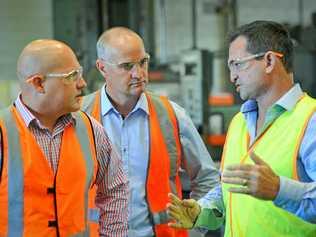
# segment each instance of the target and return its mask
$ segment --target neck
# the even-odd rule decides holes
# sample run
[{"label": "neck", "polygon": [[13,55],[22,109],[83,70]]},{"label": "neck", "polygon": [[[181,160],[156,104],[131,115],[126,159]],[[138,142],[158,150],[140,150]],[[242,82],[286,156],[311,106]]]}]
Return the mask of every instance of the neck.
[{"label": "neck", "polygon": [[47,111],[44,109],[40,109],[44,107],[40,105],[35,103],[29,103],[27,99],[24,101],[22,101],[23,103],[34,116],[34,117],[40,121],[40,123],[50,131],[52,132],[56,123],[58,119],[61,115],[53,112]]},{"label": "neck", "polygon": [[284,76],[279,76],[271,80],[275,83],[271,83],[273,84],[266,90],[266,92],[256,98],[256,99],[258,106],[258,120],[264,120],[266,112],[268,109],[270,107],[277,101],[285,94],[290,90],[293,85],[292,75],[288,74]]},{"label": "neck", "polygon": [[137,103],[139,96],[128,96],[130,97],[122,96],[114,96],[112,92],[112,94],[110,93],[106,90],[106,93],[109,99],[114,107],[122,116],[124,118],[130,113]]},{"label": "neck", "polygon": [[257,97],[256,102],[257,100],[259,110],[265,111],[270,107],[277,101],[285,94],[290,90],[293,85],[293,83],[288,83],[286,84],[285,84],[280,87],[274,87],[272,86],[264,95]]},{"label": "neck", "polygon": [[41,124],[45,127],[51,132],[53,132],[53,130],[55,126],[55,124],[56,124],[59,117],[51,115],[46,115],[35,112],[32,111],[32,112],[36,118],[40,121]]}]

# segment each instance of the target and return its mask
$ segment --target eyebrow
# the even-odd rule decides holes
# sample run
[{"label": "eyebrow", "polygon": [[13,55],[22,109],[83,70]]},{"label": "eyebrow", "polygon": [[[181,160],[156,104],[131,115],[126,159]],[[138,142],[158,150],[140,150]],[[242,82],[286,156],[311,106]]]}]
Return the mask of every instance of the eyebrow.
[{"label": "eyebrow", "polygon": [[237,59],[234,59],[230,60],[226,63],[229,65],[230,65],[235,62],[239,60]]},{"label": "eyebrow", "polygon": [[116,64],[118,65],[125,64],[134,63],[138,63],[145,59],[149,59],[150,57],[148,54],[146,55],[142,58],[138,60],[134,61],[128,61]]}]

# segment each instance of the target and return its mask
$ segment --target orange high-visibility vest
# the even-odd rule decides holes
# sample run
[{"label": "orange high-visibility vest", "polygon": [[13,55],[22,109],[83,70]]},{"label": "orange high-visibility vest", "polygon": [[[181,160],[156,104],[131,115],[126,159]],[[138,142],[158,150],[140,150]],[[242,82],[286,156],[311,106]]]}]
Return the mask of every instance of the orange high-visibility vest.
[{"label": "orange high-visibility vest", "polygon": [[[188,236],[188,232],[185,230],[178,230],[168,227],[167,224],[170,220],[166,211],[166,205],[169,200],[167,195],[170,191],[182,198],[182,191],[179,173],[182,152],[181,148],[177,118],[171,105],[167,98],[162,96],[158,96],[150,93],[146,93],[146,97],[148,102],[149,114],[150,148],[150,153],[146,186],[146,192],[147,202],[149,206],[151,219],[154,225],[155,237],[184,237]],[[100,113],[101,101],[100,90],[83,98],[82,105],[82,109],[90,114],[96,119],[102,122]]]},{"label": "orange high-visibility vest", "polygon": [[81,109],[89,114],[94,118],[100,123],[102,123],[101,118],[101,92],[99,89],[98,91],[83,97],[81,101]]},{"label": "orange high-visibility vest", "polygon": [[2,140],[2,146],[0,192],[0,236],[12,236],[16,237],[23,236],[29,237],[54,236],[66,237],[71,236],[98,236],[97,229],[98,225],[92,226],[90,221],[98,221],[98,211],[94,207],[94,202],[90,197],[95,190],[94,185],[97,169],[97,164],[93,131],[88,117],[82,112],[75,113],[76,119],[76,125],[66,127],[63,133],[60,151],[58,169],[55,175],[40,147],[37,143],[33,135],[26,126],[22,118],[14,106],[9,108],[0,114],[0,121]]}]

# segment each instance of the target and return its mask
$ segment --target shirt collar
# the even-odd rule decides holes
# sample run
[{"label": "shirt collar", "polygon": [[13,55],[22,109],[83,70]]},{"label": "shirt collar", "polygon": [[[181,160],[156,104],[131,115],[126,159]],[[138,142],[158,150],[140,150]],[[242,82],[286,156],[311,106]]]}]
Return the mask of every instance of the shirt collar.
[{"label": "shirt collar", "polygon": [[[299,84],[297,82],[290,90],[283,95],[280,99],[275,102],[275,104],[280,106],[286,110],[292,110],[295,106],[296,104],[304,94]],[[254,100],[247,100],[246,102],[242,104],[240,111],[243,113],[245,113],[257,110],[257,102]]]},{"label": "shirt collar", "polygon": [[[105,84],[104,84],[101,89],[101,112],[102,116],[108,115],[107,114],[111,111],[112,111],[118,114],[120,113],[115,109],[115,108],[108,97],[108,96],[105,91]],[[130,113],[132,113],[138,110],[140,110],[144,111],[148,116],[149,114],[148,104],[145,93],[142,93],[140,97],[137,102],[137,103],[133,109]]]},{"label": "shirt collar", "polygon": [[299,84],[297,83],[285,94],[275,103],[281,106],[285,109],[288,110],[292,110],[300,99],[304,94]]},{"label": "shirt collar", "polygon": [[29,127],[29,124],[33,121],[37,121],[37,123],[40,123],[35,117],[23,103],[21,99],[21,95],[20,93],[15,101],[15,105],[17,110],[21,116],[26,126]]},{"label": "shirt collar", "polygon": [[[21,98],[21,93],[20,93],[15,101],[15,105],[17,110],[21,116],[26,126],[29,127],[32,122],[36,124],[39,127],[43,129],[45,129],[45,128],[41,123],[31,112],[24,104]],[[65,120],[73,121],[75,124],[75,118],[71,113],[69,114],[64,116]]]}]

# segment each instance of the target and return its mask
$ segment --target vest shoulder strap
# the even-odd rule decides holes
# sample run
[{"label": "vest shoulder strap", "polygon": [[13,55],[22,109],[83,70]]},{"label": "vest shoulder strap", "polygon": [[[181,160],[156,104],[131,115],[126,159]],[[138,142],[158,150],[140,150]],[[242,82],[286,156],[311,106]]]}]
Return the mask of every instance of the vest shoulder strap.
[{"label": "vest shoulder strap", "polygon": [[[180,134],[179,136],[178,122],[174,111],[170,103],[167,98],[163,96],[159,96],[149,92],[149,94],[147,91],[146,95],[152,103],[153,107],[154,107],[158,117],[159,123],[164,139],[166,143],[169,156],[170,160],[170,179],[174,179],[178,171],[177,162],[179,157],[182,153],[181,151]],[[167,105],[169,108],[168,110]]]},{"label": "vest shoulder strap", "polygon": [[[93,126],[89,116],[84,112],[83,111],[79,111],[79,112],[72,113],[76,120],[76,124],[75,129],[80,145],[84,154],[85,159],[87,167],[87,169],[91,171],[90,173],[92,174],[93,168],[93,157],[96,157],[96,145]],[[90,180],[93,177],[89,177]],[[91,142],[91,139],[88,138],[93,138]],[[86,126],[88,125],[89,127]]]},{"label": "vest shoulder strap", "polygon": [[[4,141],[5,137],[3,136],[7,136],[9,146],[11,150],[11,151],[15,151],[14,153],[18,161],[19,159],[20,161],[20,152],[18,152],[20,149],[20,141],[19,143],[20,138],[16,125],[13,121],[14,121],[14,119],[11,111],[12,107],[13,106],[10,106],[0,111],[0,119],[2,122],[0,128],[1,149],[0,152],[0,183],[1,181],[2,174],[4,159]],[[4,130],[9,131],[10,131],[10,134],[4,134]],[[5,125],[5,128],[1,127]],[[14,154],[8,153],[12,155]]]},{"label": "vest shoulder strap", "polygon": [[94,102],[96,98],[98,93],[100,93],[99,89],[98,91],[94,91],[96,92],[90,94],[83,97],[81,108],[82,110],[88,112],[86,113],[91,114],[93,108]]},{"label": "vest shoulder strap", "polygon": [[[23,200],[23,190],[20,185],[24,182],[23,171],[22,152],[20,144],[20,137],[19,132],[16,121],[14,117],[13,112],[14,107],[11,106],[1,111],[0,110],[1,130],[1,165],[0,176],[2,173],[4,156],[7,156],[8,164],[7,163],[8,169],[9,178],[8,187],[8,200],[15,200],[17,204],[8,214],[8,220],[10,224],[13,228],[8,228],[8,236],[22,236],[22,228],[23,224],[21,219],[16,219],[17,216],[23,216],[23,210],[22,206]],[[4,149],[4,140],[6,140],[7,147],[6,151]]]}]

